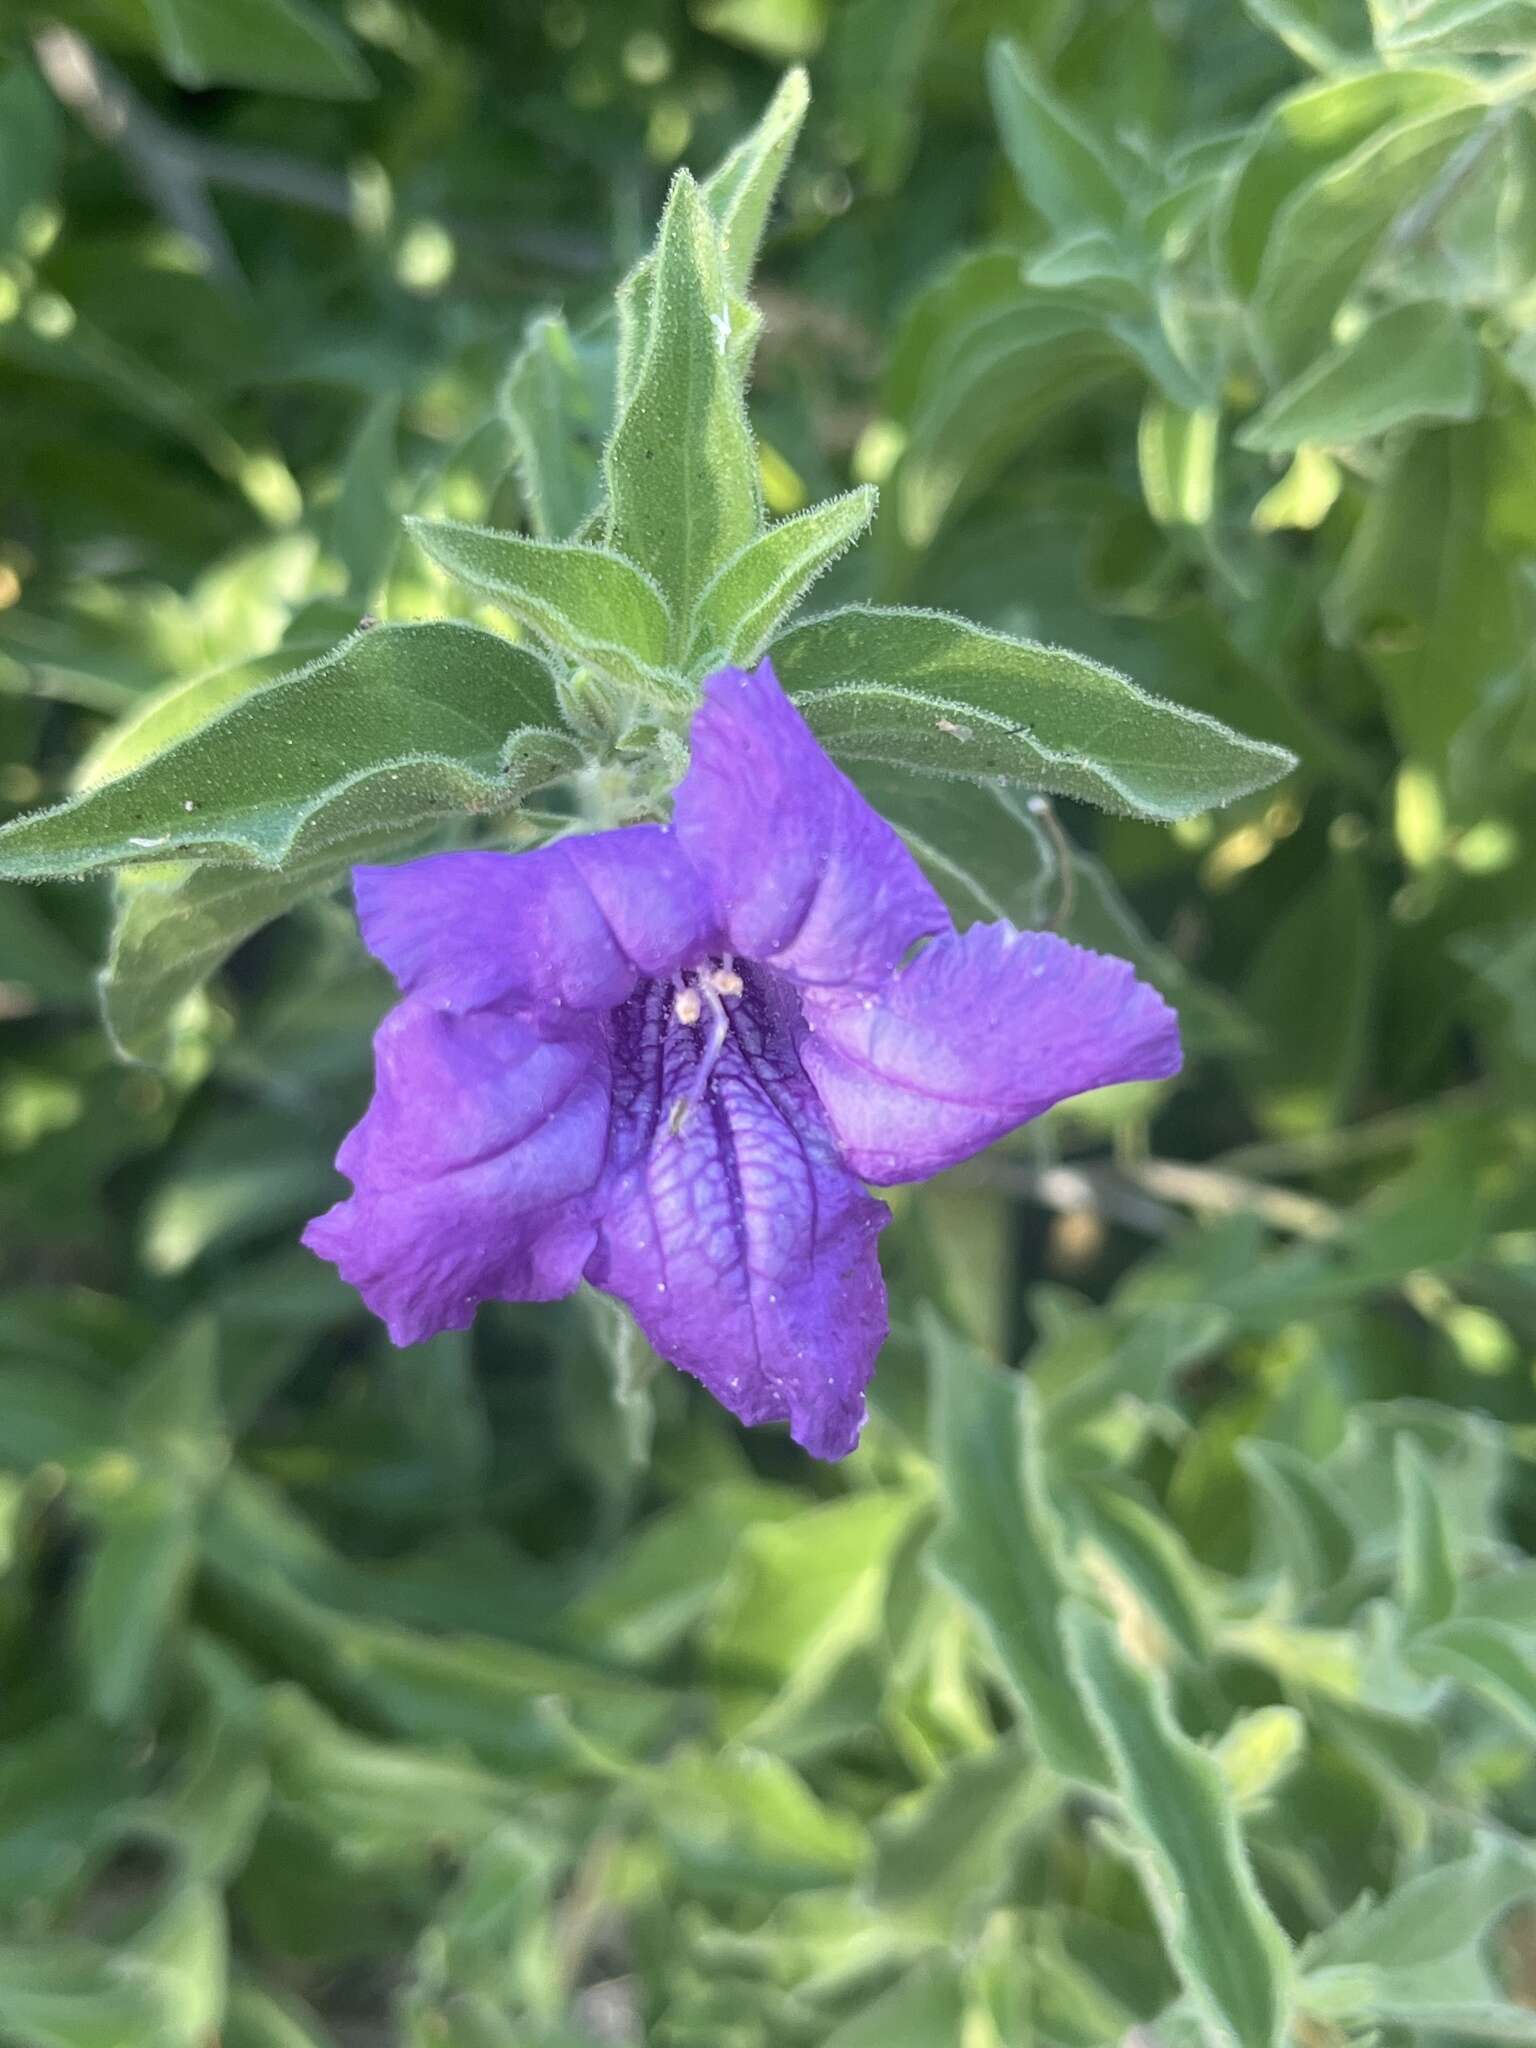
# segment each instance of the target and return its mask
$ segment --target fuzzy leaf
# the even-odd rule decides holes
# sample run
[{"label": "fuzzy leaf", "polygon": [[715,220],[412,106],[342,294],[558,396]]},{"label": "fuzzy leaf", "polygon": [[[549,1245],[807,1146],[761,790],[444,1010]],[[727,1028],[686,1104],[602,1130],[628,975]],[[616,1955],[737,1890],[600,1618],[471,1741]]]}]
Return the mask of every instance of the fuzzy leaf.
[{"label": "fuzzy leaf", "polygon": [[532,787],[576,766],[579,751],[562,726],[553,678],[543,663],[526,650],[467,625],[437,622],[372,630],[351,639],[326,658],[245,696],[145,764],[54,809],[18,819],[0,833],[0,873],[15,879],[41,879],[151,861],[206,859],[276,869],[292,856],[349,844],[366,832],[404,834],[442,815],[507,809]]},{"label": "fuzzy leaf", "polygon": [[597,547],[529,539],[458,522],[409,519],[406,526],[433,560],[464,584],[492,595],[507,611],[567,658],[584,662],[639,690],[653,687],[666,654],[671,622],[666,602],[650,579],[627,560]]},{"label": "fuzzy leaf", "polygon": [[774,644],[773,657],[782,682],[821,739],[839,755],[974,779],[998,777],[1086,800],[1107,809],[1165,821],[1185,817],[1266,786],[1295,764],[1285,749],[1245,738],[1202,714],[1151,697],[1113,671],[1066,651],[1010,638],[941,613],[854,606],[795,625]]},{"label": "fuzzy leaf", "polygon": [[1035,273],[1024,282],[1016,250],[986,249],[964,258],[916,299],[895,344],[885,402],[908,429],[907,446],[894,484],[901,535],[911,547],[922,547],[1052,419],[1114,379],[1137,375],[1177,405],[1197,409],[1207,396],[1173,352],[1146,295],[1132,282],[1106,296],[1068,287],[1061,278],[1047,288]]},{"label": "fuzzy leaf", "polygon": [[1452,1619],[1415,1637],[1407,1652],[1409,1663],[1424,1675],[1451,1679],[1498,1708],[1519,1726],[1527,1740],[1536,1739],[1536,1660],[1528,1634],[1497,1620]]},{"label": "fuzzy leaf", "polygon": [[1239,2048],[1276,2048],[1286,2036],[1291,1958],[1285,1938],[1259,1893],[1243,1845],[1233,1800],[1218,1763],[1177,1727],[1162,1683],[1129,1661],[1109,1624],[1090,1609],[1073,1603],[1063,1616],[1070,1655],[1088,1711],[1112,1762],[1114,1781],[1134,1833],[1133,1848],[1174,1967],[1216,2041],[1237,2043]]},{"label": "fuzzy leaf", "polygon": [[600,451],[610,425],[613,376],[612,348],[574,337],[561,315],[544,315],[530,323],[523,346],[510,367],[500,393],[500,412],[511,436],[524,501],[533,530],[543,539],[563,539],[575,534],[594,511],[600,496]]},{"label": "fuzzy leaf", "polygon": [[1487,117],[1476,102],[1389,123],[1352,154],[1317,177],[1281,208],[1265,248],[1250,311],[1263,356],[1279,376],[1295,377],[1326,343],[1333,317],[1372,259],[1384,253],[1389,235],[1403,235],[1402,220]]},{"label": "fuzzy leaf", "polygon": [[1308,2007],[1354,2020],[1474,2038],[1511,2041],[1536,2039],[1536,2015],[1508,1999],[1490,1963],[1488,1934],[1511,1907],[1536,1897],[1536,1861],[1523,1841],[1479,1832],[1469,1854],[1422,1871],[1378,1901],[1366,1894],[1306,1945],[1300,1999]]},{"label": "fuzzy leaf", "polygon": [[1306,444],[1337,445],[1364,439],[1415,421],[1474,418],[1482,402],[1482,368],[1477,344],[1460,315],[1452,307],[1426,303],[1397,307],[1379,317],[1348,342],[1328,351],[1272,398],[1238,435],[1240,445],[1263,452],[1287,452]]},{"label": "fuzzy leaf", "polygon": [[1312,1597],[1337,1584],[1350,1571],[1358,1544],[1343,1503],[1318,1467],[1286,1444],[1253,1439],[1237,1445],[1238,1460],[1253,1481],[1268,1540],[1265,1563],[1288,1573],[1299,1596]]},{"label": "fuzzy leaf", "polygon": [[693,616],[686,665],[689,673],[702,673],[722,664],[748,665],[759,656],[782,620],[794,609],[812,582],[858,538],[873,516],[878,494],[867,486],[825,502],[769,527],[726,563],[700,597]]},{"label": "fuzzy leaf", "polygon": [[1115,232],[1126,214],[1126,197],[1101,145],[1046,87],[1021,45],[1013,40],[998,40],[988,52],[988,82],[1001,139],[1024,194],[1058,235],[1069,235],[1091,226]]},{"label": "fuzzy leaf", "polygon": [[1154,519],[1161,525],[1203,527],[1210,522],[1215,502],[1215,471],[1219,432],[1218,416],[1212,407],[1185,409],[1153,396],[1143,409],[1138,438],[1138,456],[1144,500]]},{"label": "fuzzy leaf", "polygon": [[935,1569],[974,1610],[1024,1710],[1034,1742],[1045,1761],[1067,1778],[1103,1783],[1105,1766],[1071,1679],[1058,1621],[1068,1587],[1062,1571],[1062,1535],[1045,1491],[1031,1389],[1025,1379],[996,1370],[934,1317],[925,1324],[925,1341],[933,1379],[938,1457],[945,1516],[933,1552]]},{"label": "fuzzy leaf", "polygon": [[724,258],[726,286],[737,297],[746,295],[775,196],[804,121],[810,98],[808,76],[798,65],[786,73],[755,128],[731,150],[704,182],[702,192],[719,226]]},{"label": "fuzzy leaf", "polygon": [[1405,1431],[1396,1442],[1396,1471],[1401,1522],[1397,1570],[1398,1601],[1409,1629],[1428,1628],[1448,1618],[1457,1602],[1458,1576],[1448,1519],[1424,1453],[1413,1438]]},{"label": "fuzzy leaf", "polygon": [[679,172],[668,200],[649,283],[643,343],[636,349],[633,385],[603,459],[609,501],[607,541],[655,580],[681,621],[720,568],[754,536],[761,522],[757,458],[731,353],[733,319],[717,226],[692,178]]},{"label": "fuzzy leaf", "polygon": [[182,1606],[196,1558],[195,1526],[188,1493],[177,1484],[152,1476],[142,1478],[129,1492],[96,1503],[97,1537],[85,1574],[74,1616],[77,1644],[92,1708],[108,1725],[119,1725],[141,1713],[166,1637]]},{"label": "fuzzy leaf", "polygon": [[1494,53],[1524,56],[1536,48],[1536,0],[1418,0],[1411,6],[1398,3],[1383,5],[1377,35],[1382,53],[1449,55]]},{"label": "fuzzy leaf", "polygon": [[349,39],[324,15],[301,0],[146,0],[169,74],[182,86],[236,85],[323,98],[363,98],[374,92],[374,80]]}]

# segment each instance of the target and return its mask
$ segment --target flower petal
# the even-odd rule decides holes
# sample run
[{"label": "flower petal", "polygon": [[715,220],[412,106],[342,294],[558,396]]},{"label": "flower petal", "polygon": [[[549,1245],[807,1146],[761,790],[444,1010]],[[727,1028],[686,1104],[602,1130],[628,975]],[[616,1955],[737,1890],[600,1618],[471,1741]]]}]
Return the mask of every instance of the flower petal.
[{"label": "flower petal", "polygon": [[664,974],[707,955],[716,937],[704,887],[667,827],[640,825],[566,839],[522,855],[483,851],[440,854],[390,867],[358,867],[353,885],[365,942],[395,976],[404,992],[420,995],[437,1007],[462,1011],[497,1002],[607,1009],[624,1000],[641,974]]},{"label": "flower petal", "polygon": [[746,996],[733,1006],[730,1035],[697,1105],[674,1136],[669,1114],[697,1077],[708,1022],[695,1032],[669,1019],[670,991],[643,992],[612,1021],[616,1168],[607,1186],[599,1245],[587,1277],[626,1302],[657,1351],[701,1381],[720,1402],[747,1424],[785,1419],[795,1440],[815,1457],[839,1458],[854,1448],[865,1416],[864,1391],[887,1328],[886,1300],[875,1243],[888,1214],[843,1167],[818,1103],[798,1063],[793,996],[748,966]]},{"label": "flower petal", "polygon": [[307,1226],[303,1242],[336,1265],[402,1345],[469,1324],[481,1300],[551,1300],[574,1290],[596,1238],[591,1201],[606,1155],[610,1098],[606,1054],[600,1026],[588,1020],[541,1024],[490,1010],[455,1017],[412,997],[388,1013],[376,1037],[377,1083],[372,1105],[339,1151],[337,1165],[355,1184],[356,1193]]},{"label": "flower petal", "polygon": [[948,912],[897,835],[826,755],[764,661],[755,672],[725,669],[705,683],[705,701],[692,720],[692,762],[675,798],[674,824],[679,844],[708,883],[731,949],[776,969],[807,989],[877,989],[918,938],[949,928]]},{"label": "flower petal", "polygon": [[802,1057],[850,1167],[871,1182],[890,1183],[923,1178],[975,1153],[1002,1134],[1071,1096],[1109,1083],[1165,1078],[1180,1069],[1177,1018],[1156,992],[1138,980],[1128,962],[1076,947],[1048,933],[1019,931],[999,922],[940,937],[897,975],[882,998],[848,1006],[810,1004]]}]

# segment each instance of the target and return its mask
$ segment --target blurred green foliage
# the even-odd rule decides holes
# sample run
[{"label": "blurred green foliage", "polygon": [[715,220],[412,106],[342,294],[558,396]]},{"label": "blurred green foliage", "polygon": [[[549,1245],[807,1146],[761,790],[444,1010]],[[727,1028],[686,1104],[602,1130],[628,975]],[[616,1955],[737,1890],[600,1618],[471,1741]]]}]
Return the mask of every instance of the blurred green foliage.
[{"label": "blurred green foliage", "polygon": [[[564,537],[591,511],[615,393],[614,288],[648,248],[677,161],[708,173],[756,122],[786,61],[809,62],[812,110],[766,230],[752,415],[769,513],[880,486],[871,535],[828,569],[816,603],[916,604],[1074,650],[1300,759],[1284,783],[1163,826],[985,784],[910,775],[900,743],[858,770],[966,917],[1008,915],[1130,954],[1178,1002],[1191,1059],[1180,1083],[1087,1101],[900,1204],[885,1250],[897,1316],[864,1449],[832,1471],[731,1425],[598,1301],[483,1313],[475,1332],[397,1353],[295,1232],[336,1191],[329,1158],[368,1091],[367,1037],[387,998],[325,862],[125,868],[115,902],[56,880],[0,893],[0,2031],[7,2048],[292,2048],[401,2041],[411,2048],[971,2048],[1536,2037],[1536,1405],[1536,8],[1508,0],[766,0],[503,0],[86,0],[10,13],[0,38],[0,798],[12,813],[119,777],[374,616],[510,627],[482,563],[460,589],[444,564],[448,520]],[[495,733],[432,829],[525,844],[550,826],[508,790],[474,823]],[[387,634],[280,691],[379,669]],[[805,543],[835,555],[864,512],[848,498]],[[813,684],[827,628],[781,643]],[[434,708],[399,691],[404,747]]]}]

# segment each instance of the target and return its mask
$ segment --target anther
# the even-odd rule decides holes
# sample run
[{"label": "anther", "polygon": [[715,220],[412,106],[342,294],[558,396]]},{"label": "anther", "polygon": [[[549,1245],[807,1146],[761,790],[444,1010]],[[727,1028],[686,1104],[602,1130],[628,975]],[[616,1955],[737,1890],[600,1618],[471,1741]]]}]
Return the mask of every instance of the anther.
[{"label": "anther", "polygon": [[702,1014],[703,1000],[696,987],[686,986],[677,991],[673,1004],[673,1013],[676,1020],[683,1025],[690,1026],[697,1024]]},{"label": "anther", "polygon": [[712,970],[706,978],[710,987],[720,996],[740,997],[744,991],[742,976],[731,967],[723,966]]}]

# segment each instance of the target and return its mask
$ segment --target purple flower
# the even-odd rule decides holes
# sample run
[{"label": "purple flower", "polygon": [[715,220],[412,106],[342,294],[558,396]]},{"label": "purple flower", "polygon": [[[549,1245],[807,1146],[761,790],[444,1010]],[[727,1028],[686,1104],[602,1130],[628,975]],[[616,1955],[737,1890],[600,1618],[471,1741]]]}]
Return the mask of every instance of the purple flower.
[{"label": "purple flower", "polygon": [[586,1279],[625,1302],[654,1346],[748,1424],[781,1419],[810,1454],[836,1459],[855,1447],[888,1312],[875,1241],[889,1214],[863,1184],[919,1180],[959,1161],[1066,1097],[1112,1082],[1167,1077],[1180,1066],[1176,1018],[1125,962],[999,922],[959,931],[897,835],[826,756],[764,662],[754,674],[728,669],[707,683],[671,825],[637,824],[517,854],[463,851],[354,873],[363,937],[404,991],[378,1031],[376,1096],[336,1160],[357,1191],[307,1228],[304,1242],[338,1266],[402,1345],[469,1323],[480,1301],[557,1299]]}]

